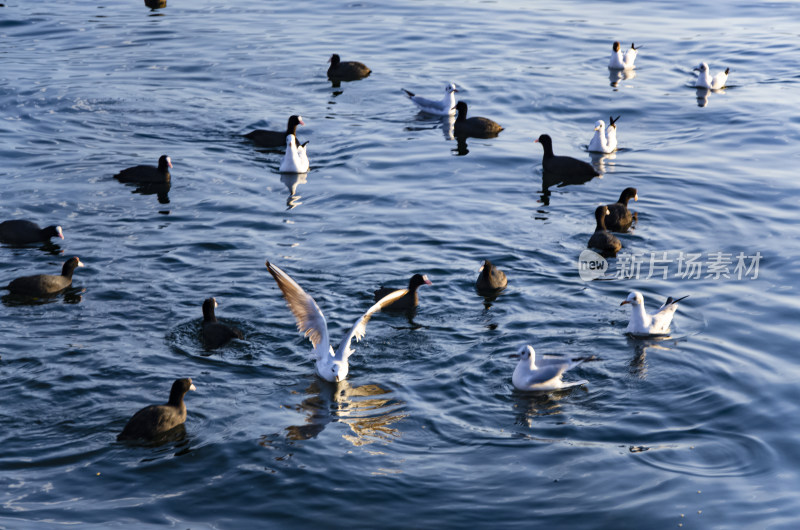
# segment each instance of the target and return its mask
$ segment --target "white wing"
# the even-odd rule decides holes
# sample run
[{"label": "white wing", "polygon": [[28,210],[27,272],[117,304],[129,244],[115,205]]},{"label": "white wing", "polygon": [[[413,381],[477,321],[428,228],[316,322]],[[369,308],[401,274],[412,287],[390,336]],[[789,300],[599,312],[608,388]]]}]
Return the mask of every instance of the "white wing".
[{"label": "white wing", "polygon": [[626,51],[624,58],[624,64],[626,68],[633,68],[635,60],[637,56],[637,49],[631,48]]},{"label": "white wing", "polygon": [[716,89],[724,88],[727,80],[729,70],[723,71],[725,72],[720,72],[714,76],[711,82],[711,88]]},{"label": "white wing", "polygon": [[669,297],[661,307],[660,307],[658,312],[653,315],[652,314],[649,332],[653,334],[664,334],[669,333],[669,329],[675,313],[678,307],[678,302],[687,297],[685,296],[676,300]]},{"label": "white wing", "polygon": [[365,334],[366,326],[372,315],[399,299],[407,293],[407,289],[401,289],[393,292],[382,298],[365,312],[355,323],[347,335],[340,344],[335,354],[335,358],[340,359],[347,359],[353,352],[350,346],[353,338],[357,341],[361,340]]},{"label": "white wing", "polygon": [[279,268],[266,261],[268,270],[275,280],[296,320],[298,330],[308,337],[318,354],[326,353],[330,350],[328,333],[326,321],[315,300],[309,295],[289,276]]}]

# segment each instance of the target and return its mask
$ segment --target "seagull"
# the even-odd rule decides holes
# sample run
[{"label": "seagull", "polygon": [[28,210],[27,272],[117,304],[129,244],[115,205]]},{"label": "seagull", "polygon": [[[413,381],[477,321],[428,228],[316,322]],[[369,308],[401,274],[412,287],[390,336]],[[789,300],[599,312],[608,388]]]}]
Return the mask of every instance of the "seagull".
[{"label": "seagull", "polygon": [[615,123],[619,120],[620,116],[615,119],[610,116],[608,129],[603,120],[598,120],[595,124],[595,132],[590,142],[589,147],[589,152],[610,153],[617,149],[616,127]]},{"label": "seagull", "polygon": [[649,316],[645,311],[643,297],[641,293],[637,291],[631,291],[628,296],[620,305],[631,304],[631,317],[628,325],[626,329],[626,333],[636,337],[659,336],[669,335],[671,322],[678,306],[678,302],[688,297],[688,295],[678,299],[668,298],[655,314]]},{"label": "seagull", "polygon": [[721,89],[725,87],[730,69],[726,68],[725,72],[720,72],[712,78],[709,72],[709,68],[706,62],[702,62],[692,70],[699,72],[697,79],[694,86],[697,88],[714,89]]},{"label": "seagull", "polygon": [[286,151],[281,163],[279,171],[282,173],[307,173],[309,169],[309,162],[307,157],[306,148],[308,141],[301,145],[297,145],[294,134],[286,134]]},{"label": "seagull", "polygon": [[562,382],[562,376],[564,372],[573,368],[582,363],[584,359],[576,360],[561,358],[542,358],[536,361],[534,348],[529,345],[524,345],[519,350],[520,359],[512,376],[512,383],[516,389],[524,391],[544,391],[561,390],[589,383],[585,380],[573,382]]},{"label": "seagull", "polygon": [[417,95],[405,89],[402,89],[407,95],[413,103],[417,105],[422,112],[442,116],[456,115],[456,111],[455,107],[456,103],[454,94],[458,91],[455,84],[451,82],[445,86],[445,97],[440,101],[435,101]]},{"label": "seagull", "polygon": [[613,51],[609,59],[608,69],[617,70],[629,70],[635,68],[634,63],[638,52],[636,51],[642,47],[636,48],[633,42],[630,49],[626,51],[624,55],[621,50],[621,42],[615,41],[612,46]]},{"label": "seagull", "polygon": [[369,308],[355,323],[335,351],[330,344],[326,320],[315,300],[302,289],[292,278],[279,268],[267,261],[266,266],[276,282],[296,319],[298,330],[304,333],[311,341],[316,362],[316,372],[323,379],[330,382],[344,381],[349,371],[348,357],[354,352],[350,347],[353,337],[358,341],[364,337],[366,326],[372,315],[401,297],[406,293],[405,289],[394,291]]}]

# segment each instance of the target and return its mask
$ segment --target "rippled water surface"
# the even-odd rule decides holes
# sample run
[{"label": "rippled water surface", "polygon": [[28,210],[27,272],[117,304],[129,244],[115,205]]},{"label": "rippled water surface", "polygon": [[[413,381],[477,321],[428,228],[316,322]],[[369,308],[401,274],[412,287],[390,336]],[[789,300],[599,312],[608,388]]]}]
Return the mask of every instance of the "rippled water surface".
[{"label": "rippled water surface", "polygon": [[[27,273],[56,272],[69,255],[86,262],[65,294],[35,302],[0,299],[0,528],[173,526],[180,528],[306,527],[349,528],[509,527],[794,528],[800,515],[798,268],[800,5],[793,3],[474,2],[327,3],[174,1],[155,11],[138,2],[10,2],[0,9],[0,219],[24,218],[63,226],[65,238],[46,245],[0,246],[0,284]],[[355,349],[347,382],[335,386],[318,379],[305,340],[265,266],[267,258],[289,272],[325,311],[334,344],[372,301],[372,291],[383,284],[403,286],[414,272],[429,274],[416,315],[378,314]],[[594,228],[593,210],[630,186],[638,188],[638,222],[604,280],[582,281],[577,260]],[[176,377],[193,377],[184,436],[156,447],[114,441],[133,411],[164,400]],[[513,353],[527,341],[543,354],[591,357],[566,378],[589,382],[568,392],[532,396],[512,389]],[[496,139],[450,139],[448,121],[418,113],[399,88],[438,98],[446,81],[455,81],[472,114],[490,117],[506,127]],[[312,170],[305,176],[280,175],[281,151],[257,148],[240,136],[255,128],[281,128],[294,113],[302,114]],[[642,291],[651,311],[668,296],[690,295],[677,311],[671,339],[646,341],[625,337],[628,309],[618,305],[633,288]],[[555,152],[593,162],[604,175],[579,185],[543,180],[540,146],[531,140],[543,132],[553,136]],[[172,186],[157,192],[119,183],[111,176],[130,165],[153,164],[163,152],[173,157]],[[246,338],[212,352],[200,340],[201,303],[209,295],[219,300],[218,317],[242,329]],[[676,256],[695,252],[707,264],[719,252],[730,256],[729,277],[681,278]],[[325,76],[330,53],[366,62],[374,72],[365,80],[333,86]],[[618,115],[619,152],[599,159],[586,152],[595,121]],[[479,264],[488,257],[507,273],[510,286],[494,300],[484,299],[473,290]],[[605,68],[613,39],[642,46],[634,75],[619,79]],[[728,89],[703,95],[691,87],[694,67],[703,60],[716,72],[731,67]],[[668,253],[667,278],[644,263],[639,275],[616,274],[630,255],[660,258]],[[734,271],[737,254],[761,256],[758,271]]]}]

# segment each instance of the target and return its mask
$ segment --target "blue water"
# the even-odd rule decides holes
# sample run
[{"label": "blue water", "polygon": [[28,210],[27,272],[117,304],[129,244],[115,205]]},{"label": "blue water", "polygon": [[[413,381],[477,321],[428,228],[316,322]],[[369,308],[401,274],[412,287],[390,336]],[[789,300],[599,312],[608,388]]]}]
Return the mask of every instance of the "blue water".
[{"label": "blue water", "polygon": [[[800,226],[798,222],[800,7],[796,3],[440,2],[330,3],[170,1],[165,9],[151,10],[139,2],[11,2],[0,8],[0,219],[24,218],[63,226],[65,239],[46,246],[0,247],[0,284],[27,273],[54,272],[73,254],[88,265],[75,273],[73,289],[42,304],[0,299],[0,527],[357,528],[459,527],[506,528],[794,528],[800,515],[798,348]],[[416,316],[377,314],[351,358],[349,380],[335,387],[316,378],[309,348],[265,266],[267,258],[287,271],[314,297],[325,314],[335,344],[372,301],[372,291],[384,283],[401,287],[415,271],[429,275]],[[578,258],[594,228],[595,206],[614,201],[628,185],[638,188],[638,222],[606,278],[585,282],[578,275]],[[165,402],[173,379],[192,376],[185,437],[159,446],[120,444],[114,440],[131,414],[147,404]],[[593,357],[566,377],[589,382],[569,392],[530,396],[512,389],[513,353],[527,342],[544,354]],[[490,117],[505,127],[498,138],[458,143],[448,136],[449,122],[419,114],[400,88],[438,98],[447,80],[455,82],[472,115]],[[299,180],[278,173],[281,151],[260,149],[240,137],[254,128],[282,129],[295,112],[306,120],[297,135],[309,142],[310,173]],[[636,288],[652,311],[668,296],[691,295],[680,305],[669,340],[645,341],[625,337],[628,309],[618,304]],[[552,135],[555,152],[594,162],[604,175],[582,184],[544,186],[538,135]],[[169,192],[148,195],[111,177],[124,167],[155,162],[165,152],[174,161]],[[246,339],[210,353],[200,343],[201,303],[211,295],[219,300],[218,317],[242,329]],[[730,277],[680,278],[675,256],[695,252],[705,264],[717,251],[731,256]],[[618,115],[619,152],[594,159],[586,150],[595,121]],[[605,66],[614,40],[641,45],[635,76],[617,81]],[[473,288],[480,264],[487,257],[507,273],[510,286],[494,300],[484,300]],[[369,78],[335,87],[325,78],[329,54],[369,64]],[[659,257],[668,252],[668,276],[614,277],[624,256]],[[730,66],[729,88],[703,96],[690,87],[700,60],[716,72]],[[758,274],[734,274],[737,254],[760,255]]]}]

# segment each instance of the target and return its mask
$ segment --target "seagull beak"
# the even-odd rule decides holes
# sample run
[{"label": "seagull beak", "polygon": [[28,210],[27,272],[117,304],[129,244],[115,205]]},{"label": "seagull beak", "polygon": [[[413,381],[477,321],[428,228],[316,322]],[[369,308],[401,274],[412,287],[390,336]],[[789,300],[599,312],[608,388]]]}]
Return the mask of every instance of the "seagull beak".
[{"label": "seagull beak", "polygon": [[628,304],[630,303],[626,300],[622,302],[621,302],[620,306],[627,304]]},{"label": "seagull beak", "polygon": [[520,354],[518,353],[513,353],[509,355],[509,358],[513,358],[517,359],[520,358]]}]

